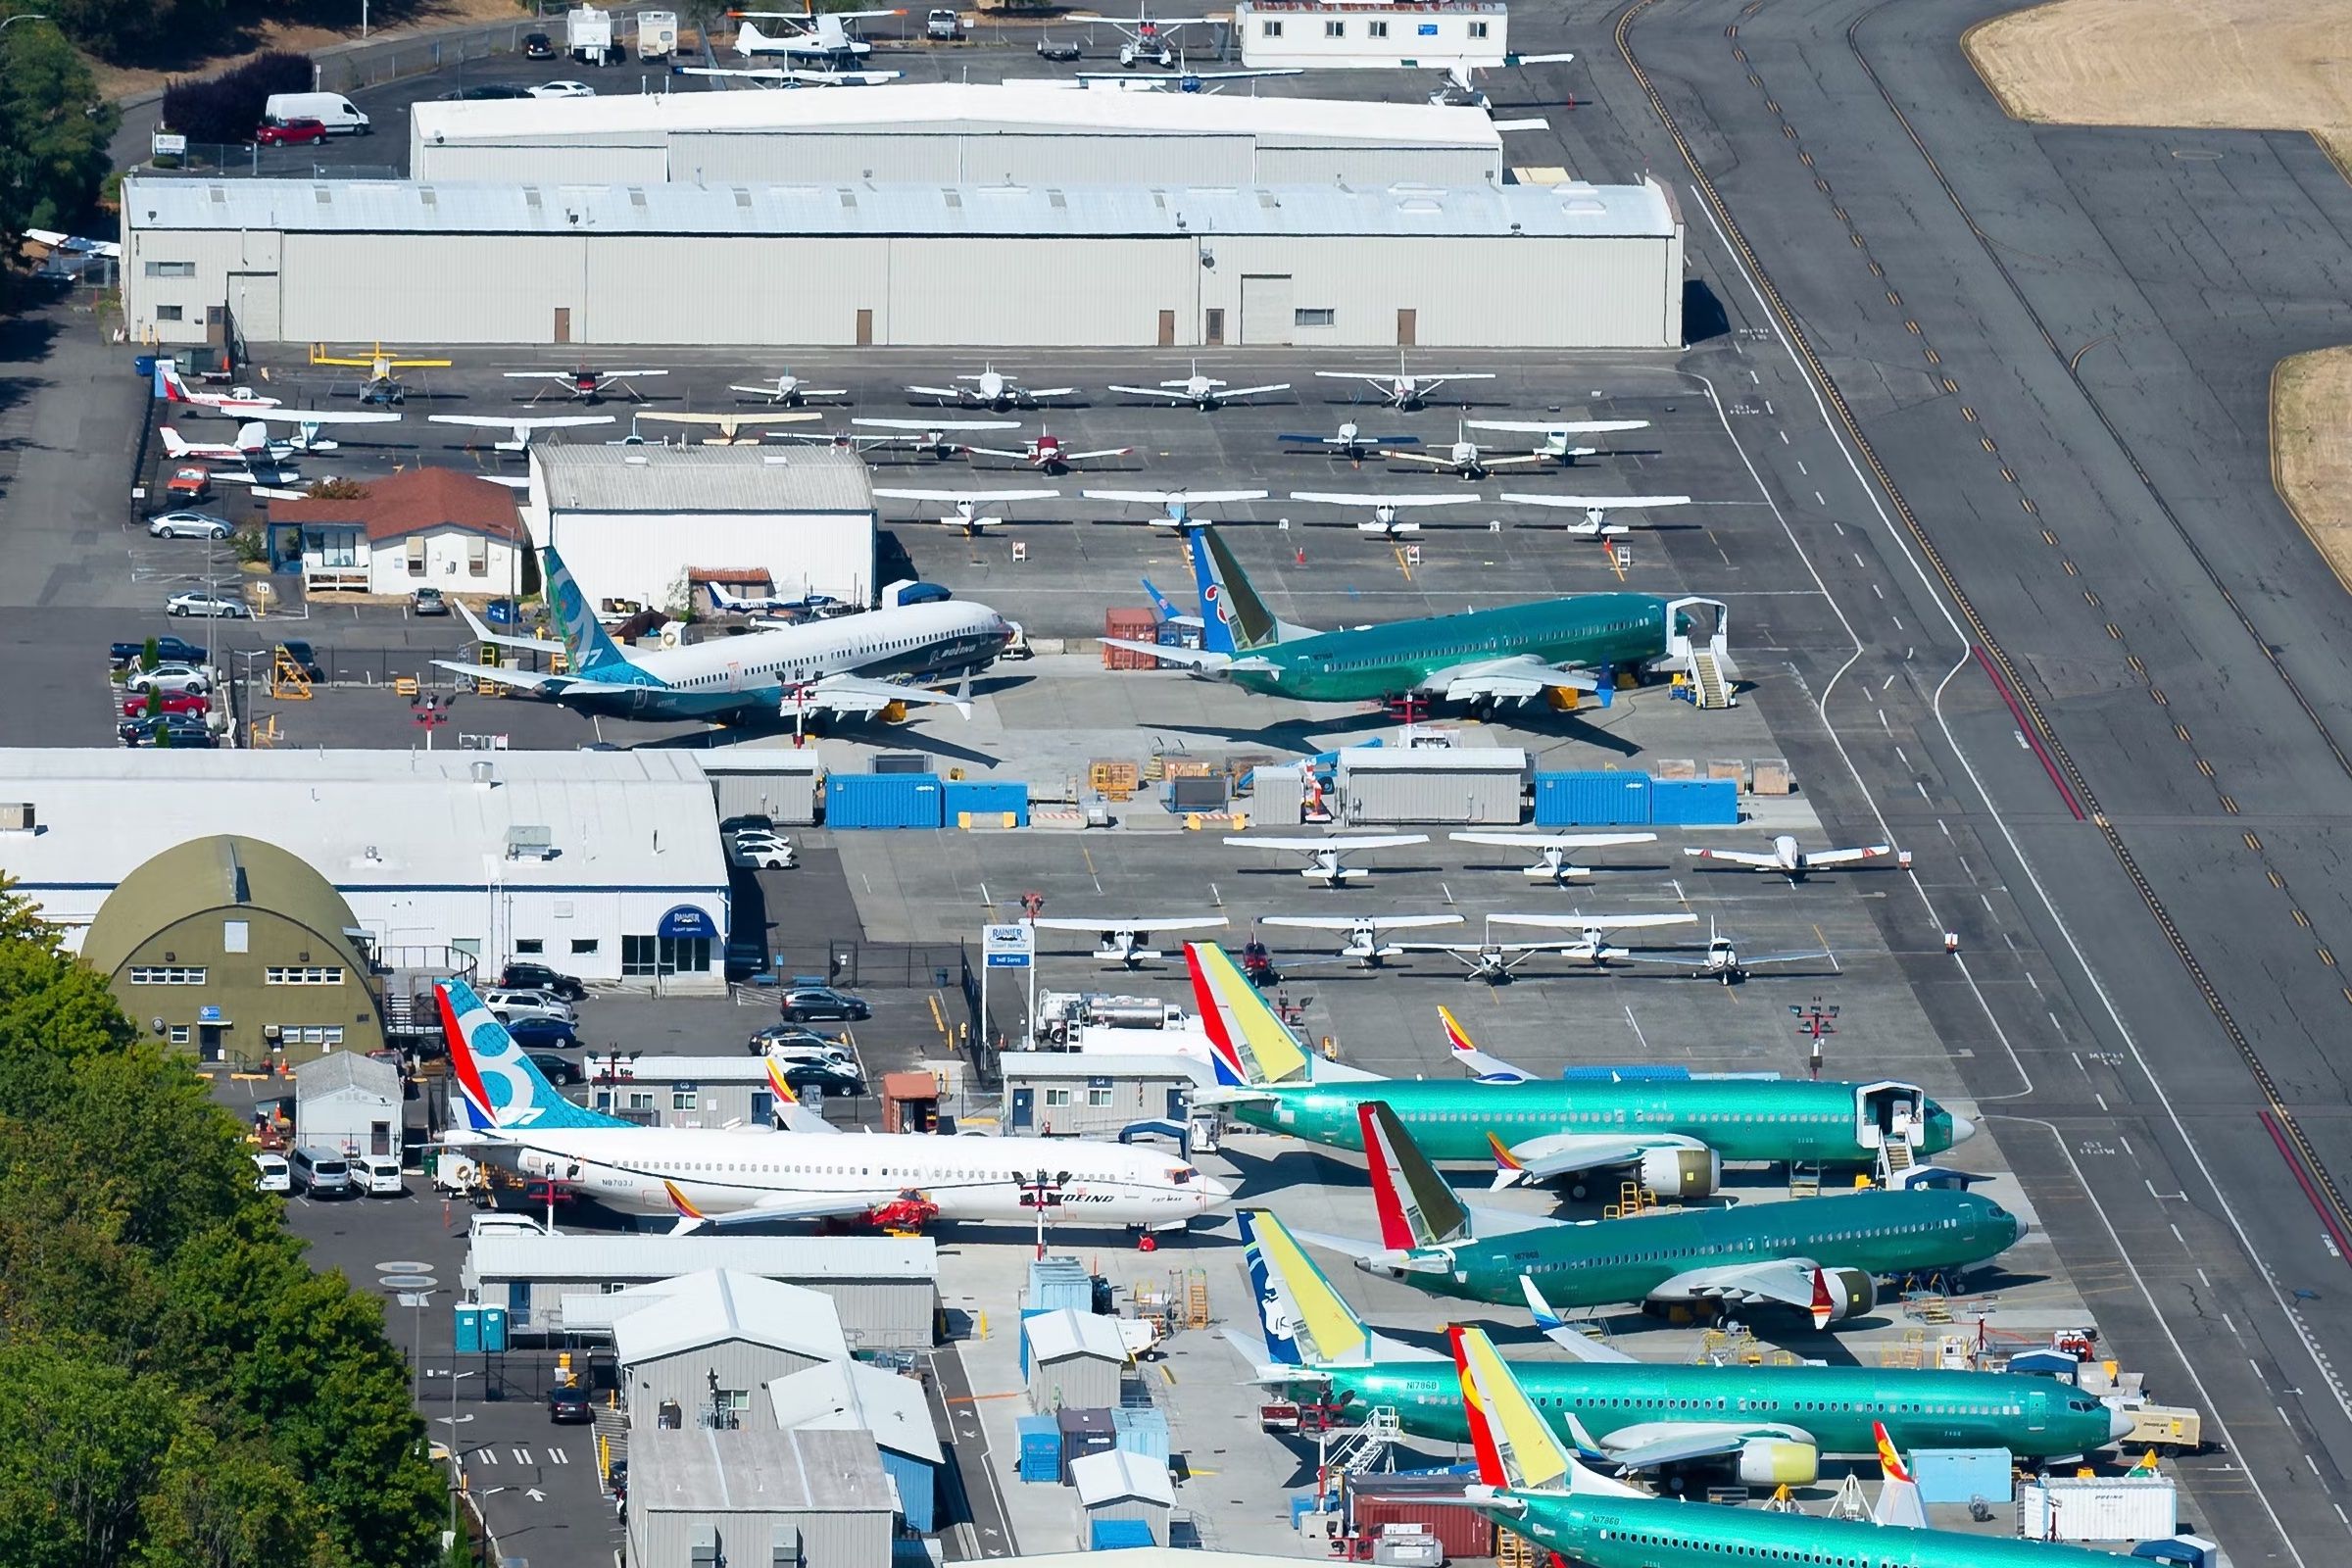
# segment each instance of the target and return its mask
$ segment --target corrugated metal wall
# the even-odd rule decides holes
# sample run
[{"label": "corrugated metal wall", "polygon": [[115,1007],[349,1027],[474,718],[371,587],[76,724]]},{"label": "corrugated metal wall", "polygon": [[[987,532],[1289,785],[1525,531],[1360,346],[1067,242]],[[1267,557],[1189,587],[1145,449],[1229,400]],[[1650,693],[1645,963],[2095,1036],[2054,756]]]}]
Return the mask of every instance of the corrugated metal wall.
[{"label": "corrugated metal wall", "polygon": [[[1496,182],[1501,174],[1493,153],[1472,147],[1300,145],[1277,146],[1260,143],[1251,183],[1326,185],[1339,181],[1361,187],[1406,182],[1442,186],[1474,186]],[[1176,175],[1168,177],[1197,185],[1207,181]]]},{"label": "corrugated metal wall", "polygon": [[621,597],[670,609],[689,567],[736,567],[767,570],[778,592],[792,597],[820,592],[854,602],[866,602],[873,592],[876,532],[871,514],[820,514],[787,515],[683,514],[662,517],[656,527],[645,514],[562,513],[553,519],[552,537],[588,599]]},{"label": "corrugated metal wall", "polygon": [[819,1363],[817,1358],[740,1340],[727,1340],[626,1367],[624,1396],[633,1425],[653,1426],[661,1402],[671,1399],[679,1404],[689,1425],[710,1408],[710,1374],[715,1373],[717,1389],[750,1391],[756,1414],[765,1402],[764,1384]]},{"label": "corrugated metal wall", "polygon": [[466,181],[590,185],[662,183],[669,179],[670,152],[659,139],[635,146],[608,140],[529,142],[491,144],[466,142],[436,145],[412,139],[412,177],[420,181]]},{"label": "corrugated metal wall", "polygon": [[[205,342],[207,310],[225,302],[227,275],[236,272],[265,272],[279,268],[279,236],[272,231],[159,233],[131,230],[122,265],[126,329],[132,337],[170,344]],[[186,264],[194,269],[190,275],[160,277],[146,275],[149,265]],[[178,320],[159,319],[158,308],[178,308]]]},{"label": "corrugated metal wall", "polygon": [[1343,757],[1337,790],[1349,823],[1443,823],[1516,824],[1521,820],[1522,775],[1517,767],[1499,767],[1490,770],[1459,767],[1350,769]]},{"label": "corrugated metal wall", "polygon": [[[870,1568],[890,1561],[894,1515],[887,1511],[871,1513],[808,1512],[788,1516],[801,1530],[804,1568]],[[729,1544],[722,1542],[722,1560],[738,1565],[767,1562],[773,1533],[760,1533],[753,1540]],[[683,1563],[683,1557],[668,1560]]]},{"label": "corrugated metal wall", "polygon": [[[944,237],[896,239],[890,243],[887,315],[876,320],[876,343],[981,347],[1040,343],[1067,346],[1116,346],[1156,343],[1158,312],[1174,310],[1181,323],[1191,314],[1198,268],[1189,241],[1134,239],[1034,239],[989,243]],[[1111,287],[1067,287],[1057,280],[1116,279]]]},{"label": "corrugated metal wall", "polygon": [[495,235],[288,233],[284,243],[282,305],[285,342],[552,343],[557,309],[570,310],[576,338],[584,300],[585,238],[571,235]]},{"label": "corrugated metal wall", "polygon": [[927,1283],[845,1280],[806,1282],[834,1299],[846,1337],[854,1348],[926,1348],[934,1345],[936,1287]]},{"label": "corrugated metal wall", "polygon": [[819,793],[814,772],[710,772],[717,812],[721,820],[739,815],[763,814],[781,825],[807,825],[814,823]]}]

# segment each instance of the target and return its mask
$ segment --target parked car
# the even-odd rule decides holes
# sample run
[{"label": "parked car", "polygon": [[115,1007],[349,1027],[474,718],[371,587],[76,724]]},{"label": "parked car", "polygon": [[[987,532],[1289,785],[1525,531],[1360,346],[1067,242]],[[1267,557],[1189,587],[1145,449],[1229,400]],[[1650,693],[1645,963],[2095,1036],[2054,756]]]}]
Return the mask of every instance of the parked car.
[{"label": "parked car", "polygon": [[152,537],[225,540],[234,532],[233,526],[225,519],[205,512],[189,509],[181,509],[157,514],[148,519],[147,530]]},{"label": "parked car", "polygon": [[357,1193],[348,1162],[342,1154],[332,1151],[299,1146],[292,1151],[289,1161],[292,1182],[295,1189],[314,1199],[354,1197]]},{"label": "parked car", "polygon": [[117,727],[118,740],[126,746],[154,745],[168,733],[170,746],[187,749],[212,749],[218,746],[218,738],[210,727],[201,721],[182,714],[165,714],[124,720]]},{"label": "parked car", "polygon": [[172,662],[160,663],[152,670],[143,669],[134,671],[125,680],[126,691],[136,693],[153,690],[206,693],[212,689],[211,677],[206,667],[194,662]]},{"label": "parked car", "polygon": [[526,1050],[552,1048],[576,1049],[582,1044],[571,1021],[560,1018],[534,1015],[516,1017],[506,1021],[507,1032],[517,1046]]},{"label": "parked car", "polygon": [[549,1082],[560,1087],[578,1085],[584,1081],[584,1074],[579,1064],[555,1053],[534,1051],[526,1053],[527,1057]]},{"label": "parked car", "polygon": [[176,616],[194,615],[227,618],[250,618],[251,611],[243,600],[204,590],[191,590],[171,596],[166,602],[166,613]]},{"label": "parked car", "polygon": [[960,13],[955,9],[934,7],[928,10],[926,18],[926,36],[933,41],[951,42],[958,40],[964,35]]},{"label": "parked car", "polygon": [[529,989],[546,993],[568,1003],[575,1003],[585,999],[588,989],[574,976],[561,973],[544,964],[526,960],[507,963],[498,982],[503,987],[511,989]]},{"label": "parked car", "polygon": [[533,990],[493,987],[484,992],[481,1000],[494,1016],[508,1022],[517,1017],[546,1017],[576,1023],[576,1013],[571,1004],[548,993]]},{"label": "parked car", "polygon": [[593,86],[576,80],[560,79],[533,85],[526,89],[527,95],[533,98],[542,99],[591,98],[597,95]]},{"label": "parked car", "polygon": [[780,1000],[780,1009],[784,1019],[793,1022],[828,1019],[846,1021],[863,1021],[871,1017],[870,1007],[863,1000],[844,994],[826,985],[789,989]]},{"label": "parked car", "polygon": [[184,465],[174,468],[167,479],[165,487],[167,497],[172,502],[187,505],[199,504],[213,499],[209,468],[201,465]]},{"label": "parked car", "polygon": [[411,613],[416,616],[447,616],[450,612],[450,608],[439,589],[427,586],[416,589],[412,595]]},{"label": "parked car", "polygon": [[[156,652],[159,662],[201,663],[204,658],[204,650],[175,636],[164,636],[156,639]],[[118,665],[144,658],[145,642],[141,641],[115,641],[110,647],[110,661]]]},{"label": "parked car", "polygon": [[358,1191],[368,1197],[407,1197],[400,1159],[387,1155],[363,1154],[351,1156],[348,1161],[353,1184]]},{"label": "parked car", "polygon": [[518,83],[479,83],[449,91],[442,96],[446,99],[464,101],[500,100],[519,100],[530,96],[529,89]]},{"label": "parked car", "polygon": [[833,1054],[847,1059],[848,1050],[840,1039],[791,1023],[781,1023],[762,1028],[749,1037],[746,1048],[753,1054],[775,1052],[790,1054]]},{"label": "parked car", "polygon": [[723,837],[730,837],[743,832],[759,832],[771,833],[776,830],[776,825],[772,818],[762,813],[748,813],[723,819],[718,825]]},{"label": "parked car", "polygon": [[731,846],[731,858],[736,865],[760,869],[789,869],[797,865],[796,855],[788,840],[773,834],[752,832],[738,835]]},{"label": "parked car", "polygon": [[[166,715],[202,717],[210,711],[209,697],[201,692],[181,691],[154,693],[158,712]],[[146,717],[149,713],[149,698],[145,695],[133,695],[125,699],[123,710],[124,718]]]},{"label": "parked car", "polygon": [[258,1191],[284,1194],[292,1192],[291,1172],[287,1159],[279,1153],[265,1151],[256,1152],[251,1156],[257,1172],[255,1186]]},{"label": "parked car", "polygon": [[260,146],[287,146],[319,144],[327,140],[328,132],[323,122],[316,119],[296,119],[267,122],[254,132],[254,141]]},{"label": "parked car", "polygon": [[729,981],[745,979],[763,972],[768,968],[769,958],[764,941],[759,938],[747,941],[736,941],[725,944],[722,960],[725,976]]},{"label": "parked car", "polygon": [[796,1094],[813,1097],[852,1097],[864,1095],[867,1086],[854,1067],[817,1060],[802,1060],[782,1063],[781,1073],[786,1083]]},{"label": "parked car", "polygon": [[575,1384],[555,1386],[548,1395],[548,1408],[551,1424],[590,1424],[595,1420],[594,1408],[585,1389]]},{"label": "parked car", "polygon": [[525,35],[522,41],[522,53],[527,60],[546,60],[555,58],[556,50],[548,34],[541,32],[533,32]]}]

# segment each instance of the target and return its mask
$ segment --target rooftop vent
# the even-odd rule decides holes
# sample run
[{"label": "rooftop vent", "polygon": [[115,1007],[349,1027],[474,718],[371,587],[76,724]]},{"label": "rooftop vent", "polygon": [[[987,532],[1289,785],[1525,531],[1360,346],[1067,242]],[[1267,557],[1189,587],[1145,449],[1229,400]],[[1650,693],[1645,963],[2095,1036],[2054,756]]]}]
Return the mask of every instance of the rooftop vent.
[{"label": "rooftop vent", "polygon": [[742,187],[734,187],[733,192],[734,200],[739,209],[747,212],[751,210],[753,206],[752,196],[748,188]]},{"label": "rooftop vent", "polygon": [[541,191],[535,187],[525,188],[524,197],[527,206],[535,212],[542,210],[543,206],[543,200]]},{"label": "rooftop vent", "polygon": [[1058,189],[1049,190],[1049,203],[1052,208],[1057,210],[1066,210],[1067,204],[1065,193]]},{"label": "rooftop vent", "polygon": [[555,853],[551,828],[543,825],[512,825],[507,831],[507,858],[512,859],[531,858],[545,860],[553,858]]},{"label": "rooftop vent", "polygon": [[847,188],[840,188],[837,193],[839,201],[841,207],[848,210],[855,210],[858,204],[855,190]]},{"label": "rooftop vent", "polygon": [[953,187],[943,189],[943,197],[946,206],[951,209],[959,209],[963,206],[960,192]]},{"label": "rooftop vent", "polygon": [[429,209],[437,209],[437,193],[434,187],[428,186],[419,186],[417,190],[417,197],[421,205]]},{"label": "rooftop vent", "polygon": [[34,804],[27,802],[0,803],[0,831],[31,833],[38,830]]},{"label": "rooftop vent", "polygon": [[630,202],[633,207],[641,211],[645,210],[647,206],[647,199],[643,187],[630,187],[628,193]]},{"label": "rooftop vent", "polygon": [[490,760],[478,760],[471,762],[469,769],[472,781],[478,788],[487,789],[492,787],[496,784],[495,765]]}]

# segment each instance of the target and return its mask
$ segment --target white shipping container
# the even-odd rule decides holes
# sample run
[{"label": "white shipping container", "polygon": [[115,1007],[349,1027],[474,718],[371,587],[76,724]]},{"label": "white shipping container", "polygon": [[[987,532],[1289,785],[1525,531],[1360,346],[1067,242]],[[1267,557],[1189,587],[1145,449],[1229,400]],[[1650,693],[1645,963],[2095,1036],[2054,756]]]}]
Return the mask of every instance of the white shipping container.
[{"label": "white shipping container", "polygon": [[2069,1542],[2141,1542],[2169,1538],[2178,1531],[2178,1497],[2176,1484],[2167,1478],[2087,1479],[2055,1478],[2019,1490],[2017,1504],[2019,1533],[2028,1539]]}]

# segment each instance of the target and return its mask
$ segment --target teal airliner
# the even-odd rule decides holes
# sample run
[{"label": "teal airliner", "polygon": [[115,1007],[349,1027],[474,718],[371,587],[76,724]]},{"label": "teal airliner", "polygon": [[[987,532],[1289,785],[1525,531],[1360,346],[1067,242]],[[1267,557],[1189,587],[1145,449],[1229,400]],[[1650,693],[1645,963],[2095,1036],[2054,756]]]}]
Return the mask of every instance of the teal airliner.
[{"label": "teal airliner", "polygon": [[1532,1288],[1564,1306],[1690,1303],[1724,1306],[1774,1302],[1809,1311],[1817,1329],[1875,1307],[1879,1279],[1946,1275],[1992,1258],[2016,1243],[2026,1228],[2019,1218],[1984,1196],[1937,1187],[1865,1191],[1811,1200],[1660,1211],[1595,1222],[1543,1222],[1490,1236],[1477,1235],[1472,1216],[1380,1101],[1367,1101],[1358,1108],[1382,1237],[1375,1243],[1301,1232],[1304,1240],[1348,1254],[1359,1269],[1398,1280],[1431,1294],[1495,1302],[1523,1301]]},{"label": "teal airliner", "polygon": [[1655,1495],[1586,1468],[1557,1437],[1481,1329],[1457,1326],[1447,1331],[1481,1479],[1465,1498],[1513,1532],[1586,1568],[2120,1568],[2135,1559],[2049,1543],[1928,1529],[1918,1491],[1890,1439],[1880,1433],[1877,1446],[1886,1480],[1870,1522],[1787,1512],[1707,1506]]},{"label": "teal airliner", "polygon": [[[1748,1487],[1807,1486],[1818,1478],[1820,1457],[1869,1455],[1878,1422],[1906,1446],[1996,1448],[2035,1460],[2089,1453],[2128,1433],[2132,1419],[2054,1378],[1965,1371],[1913,1371],[1805,1365],[1773,1366],[1642,1363],[1561,1322],[1539,1293],[1530,1301],[1549,1337],[1578,1359],[1515,1362],[1511,1369],[1556,1437],[1597,1445],[1591,1456],[1623,1470],[1727,1466]],[[1238,1216],[1269,1357],[1260,1381],[1357,1408],[1394,1407],[1408,1434],[1458,1443],[1471,1438],[1455,1371],[1445,1356],[1381,1336],[1364,1323],[1275,1214],[1244,1209]]]},{"label": "teal airliner", "polygon": [[1539,1081],[1477,1050],[1447,1010],[1439,1010],[1454,1055],[1474,1079],[1384,1079],[1319,1060],[1299,1043],[1221,948],[1194,943],[1186,950],[1200,1014],[1209,1035],[1222,1086],[1196,1093],[1195,1103],[1222,1105],[1239,1122],[1333,1147],[1361,1151],[1359,1108],[1373,1099],[1383,1102],[1430,1159],[1493,1161],[1498,1185],[1563,1179],[1576,1195],[1603,1173],[1622,1172],[1663,1199],[1708,1198],[1719,1185],[1722,1161],[1874,1163],[1888,1145],[1905,1145],[1913,1154],[1937,1154],[1973,1134],[1973,1124],[1936,1103],[1915,1086],[1893,1081],[1701,1080]]},{"label": "teal airliner", "polygon": [[1590,693],[1608,705],[1619,670],[1639,674],[1668,657],[1676,640],[1690,635],[1690,609],[1703,605],[1713,611],[1719,645],[1725,612],[1717,602],[1630,593],[1581,595],[1333,631],[1318,631],[1282,621],[1271,612],[1213,525],[1190,528],[1188,541],[1202,608],[1202,642],[1197,651],[1105,639],[1105,644],[1145,652],[1257,693],[1316,702],[1354,702],[1424,698],[1487,705],[1545,698],[1555,693]]}]

